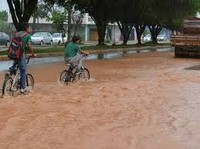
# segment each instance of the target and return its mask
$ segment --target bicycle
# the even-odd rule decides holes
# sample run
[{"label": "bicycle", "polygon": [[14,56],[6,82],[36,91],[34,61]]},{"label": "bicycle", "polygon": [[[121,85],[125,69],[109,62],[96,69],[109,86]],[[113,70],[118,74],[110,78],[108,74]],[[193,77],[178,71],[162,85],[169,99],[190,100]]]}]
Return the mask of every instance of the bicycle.
[{"label": "bicycle", "polygon": [[[68,64],[67,65],[67,69],[63,70],[60,74],[60,79],[59,79],[61,84],[66,84],[67,86],[69,82],[74,82],[75,80],[84,81],[88,81],[90,78],[90,72],[87,68],[82,65],[81,68],[81,69],[78,73],[77,69],[78,65],[72,66],[74,65],[70,63]],[[85,58],[87,57],[85,56],[84,56]]]},{"label": "bicycle", "polygon": [[[7,95],[9,95],[14,96],[16,92],[20,89],[20,73],[18,64],[17,64],[14,66],[10,67],[8,71],[5,75],[5,78],[3,83],[2,92],[2,96]],[[26,74],[26,87],[31,88],[29,89],[33,89],[34,85],[34,79],[32,75],[30,74]],[[27,59],[27,64],[29,63],[30,59],[32,56],[29,57],[25,59]]]}]

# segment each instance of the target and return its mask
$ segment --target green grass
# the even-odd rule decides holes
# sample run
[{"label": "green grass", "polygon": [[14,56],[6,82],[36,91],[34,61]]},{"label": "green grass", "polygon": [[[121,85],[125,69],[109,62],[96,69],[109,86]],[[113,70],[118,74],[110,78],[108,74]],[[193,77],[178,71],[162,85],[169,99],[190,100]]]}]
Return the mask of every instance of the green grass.
[{"label": "green grass", "polygon": [[[111,46],[107,45],[99,46],[84,46],[80,48],[83,50],[91,51],[102,50],[114,49],[125,48],[135,48],[140,47],[155,46],[159,46],[170,45],[168,44],[158,44],[147,43],[140,45],[136,44],[128,45],[119,45]],[[64,52],[64,46],[54,46],[50,47],[45,47],[43,48],[39,47],[35,47],[33,48],[35,53],[37,54],[48,53],[57,53]],[[7,55],[7,51],[0,51],[0,56]]]}]

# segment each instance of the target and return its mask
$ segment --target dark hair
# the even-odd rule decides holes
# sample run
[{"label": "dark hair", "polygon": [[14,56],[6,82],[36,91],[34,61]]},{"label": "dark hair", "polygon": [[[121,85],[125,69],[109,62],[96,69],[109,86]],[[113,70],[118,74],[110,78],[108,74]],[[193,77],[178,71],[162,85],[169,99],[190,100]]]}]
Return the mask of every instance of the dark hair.
[{"label": "dark hair", "polygon": [[27,29],[28,27],[29,29],[29,24],[27,22],[23,22],[21,25],[21,27],[22,31],[26,31]]},{"label": "dark hair", "polygon": [[75,34],[72,38],[72,42],[78,42],[76,41],[81,40],[80,36],[76,35]]}]

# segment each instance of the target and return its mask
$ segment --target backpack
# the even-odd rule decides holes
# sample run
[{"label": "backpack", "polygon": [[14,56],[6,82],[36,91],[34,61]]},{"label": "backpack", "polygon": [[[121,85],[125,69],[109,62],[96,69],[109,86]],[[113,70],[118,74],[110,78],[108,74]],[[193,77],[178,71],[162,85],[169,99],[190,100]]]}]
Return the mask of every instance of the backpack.
[{"label": "backpack", "polygon": [[19,35],[18,31],[15,36],[11,41],[11,43],[9,47],[8,48],[8,57],[13,60],[18,60],[22,57],[23,51],[23,43],[22,41],[23,37],[24,37],[28,34],[25,32],[23,32],[22,35]]}]

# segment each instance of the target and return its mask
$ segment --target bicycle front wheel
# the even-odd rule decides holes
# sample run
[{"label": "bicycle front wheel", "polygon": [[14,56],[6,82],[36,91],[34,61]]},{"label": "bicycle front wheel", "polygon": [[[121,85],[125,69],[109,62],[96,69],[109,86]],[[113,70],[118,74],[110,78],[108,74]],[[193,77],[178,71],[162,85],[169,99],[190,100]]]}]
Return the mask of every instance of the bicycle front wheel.
[{"label": "bicycle front wheel", "polygon": [[32,75],[31,74],[27,74],[26,77],[26,88],[27,86],[28,90],[32,90],[34,87],[34,79]]},{"label": "bicycle front wheel", "polygon": [[78,79],[81,81],[88,81],[90,78],[90,73],[88,69],[86,68],[84,68],[78,76]]},{"label": "bicycle front wheel", "polygon": [[9,77],[5,79],[3,85],[2,92],[2,96],[7,95],[12,95],[12,89],[13,79],[10,77]]}]

